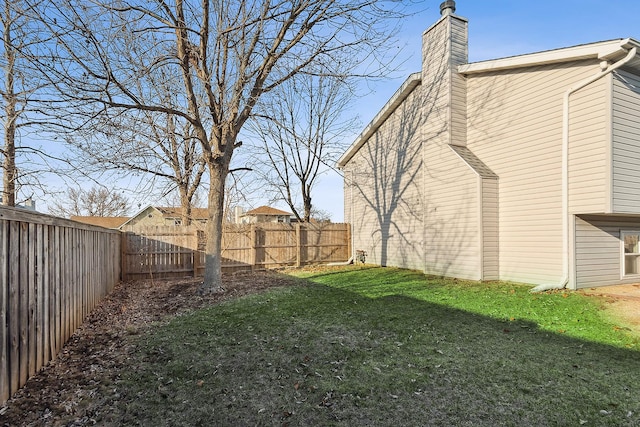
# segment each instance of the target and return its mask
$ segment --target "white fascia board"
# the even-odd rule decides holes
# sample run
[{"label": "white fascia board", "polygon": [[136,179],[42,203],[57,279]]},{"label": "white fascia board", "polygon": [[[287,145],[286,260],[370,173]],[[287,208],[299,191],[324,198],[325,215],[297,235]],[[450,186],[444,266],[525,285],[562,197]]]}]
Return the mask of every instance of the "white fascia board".
[{"label": "white fascia board", "polygon": [[410,75],[384,106],[339,159],[336,164],[339,169],[342,169],[361,147],[366,142],[394,111],[421,82],[421,73],[417,72]]},{"label": "white fascia board", "polygon": [[638,42],[630,38],[626,38],[588,44],[522,55],[461,65],[458,68],[458,72],[465,75],[523,67],[551,64],[585,59],[612,60],[625,54],[627,50],[634,46],[640,46]]}]

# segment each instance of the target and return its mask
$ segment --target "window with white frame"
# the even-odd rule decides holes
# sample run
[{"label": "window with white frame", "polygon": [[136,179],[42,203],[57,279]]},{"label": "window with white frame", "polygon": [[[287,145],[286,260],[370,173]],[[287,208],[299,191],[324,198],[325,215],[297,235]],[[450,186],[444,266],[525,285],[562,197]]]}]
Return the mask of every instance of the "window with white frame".
[{"label": "window with white frame", "polygon": [[623,258],[622,263],[623,267],[622,276],[640,275],[640,231],[621,231],[622,254]]}]

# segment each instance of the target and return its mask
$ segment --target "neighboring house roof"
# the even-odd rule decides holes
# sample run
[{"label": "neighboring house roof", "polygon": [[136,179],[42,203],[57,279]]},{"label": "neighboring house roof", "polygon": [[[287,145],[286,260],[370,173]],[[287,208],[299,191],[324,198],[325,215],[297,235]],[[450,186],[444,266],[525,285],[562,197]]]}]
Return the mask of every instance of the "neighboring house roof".
[{"label": "neighboring house roof", "polygon": [[[170,218],[181,217],[184,210],[182,207],[154,207],[161,212],[164,217]],[[208,208],[192,208],[190,216],[192,220],[208,220]]]},{"label": "neighboring house roof", "polygon": [[[144,214],[148,211],[156,211],[165,218],[177,218],[181,217],[182,207],[159,207],[148,205],[139,211],[120,226],[122,227],[133,221],[137,218]],[[192,208],[191,215],[192,220],[200,221],[208,219],[208,210],[205,208]]]},{"label": "neighboring house roof", "polygon": [[120,216],[114,217],[108,217],[86,216],[71,216],[70,219],[74,221],[86,224],[100,226],[106,228],[115,229],[119,227],[130,219],[129,217]]},{"label": "neighboring house roof", "polygon": [[291,213],[274,208],[266,206],[261,206],[252,210],[251,210],[244,213],[243,216],[255,216],[259,215],[276,216],[291,216]]}]

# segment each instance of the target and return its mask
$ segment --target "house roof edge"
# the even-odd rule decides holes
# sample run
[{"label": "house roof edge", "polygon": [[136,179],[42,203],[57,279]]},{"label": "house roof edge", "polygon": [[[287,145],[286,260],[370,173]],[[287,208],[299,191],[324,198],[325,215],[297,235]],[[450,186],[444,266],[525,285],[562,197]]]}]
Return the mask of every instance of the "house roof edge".
[{"label": "house roof edge", "polygon": [[632,38],[624,38],[598,42],[562,48],[538,52],[514,56],[482,61],[460,65],[457,71],[462,74],[469,75],[502,70],[565,62],[586,59],[609,60],[615,59],[632,47],[640,47],[640,43]]}]

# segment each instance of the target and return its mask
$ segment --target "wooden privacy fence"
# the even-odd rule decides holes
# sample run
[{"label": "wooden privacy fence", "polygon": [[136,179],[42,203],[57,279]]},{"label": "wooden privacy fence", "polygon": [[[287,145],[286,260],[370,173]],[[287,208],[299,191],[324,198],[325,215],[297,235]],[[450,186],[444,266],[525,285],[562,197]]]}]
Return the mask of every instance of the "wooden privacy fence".
[{"label": "wooden privacy fence", "polygon": [[121,235],[121,267],[123,280],[132,280],[144,278],[178,277],[193,274],[194,268],[194,252],[198,246],[198,229],[193,226],[146,226],[139,228],[135,231],[123,231]]},{"label": "wooden privacy fence", "polygon": [[101,299],[111,291],[120,278],[120,233],[71,221],[13,208],[0,207],[0,405],[5,401],[42,367],[54,358],[84,318]]},{"label": "wooden privacy fence", "polygon": [[[311,264],[347,261],[351,256],[349,224],[337,224],[329,223],[307,224],[258,223],[237,225],[233,224],[225,225],[222,237],[222,267],[224,271],[229,271],[299,266]],[[190,275],[198,276],[204,273],[204,248],[206,243],[203,231],[194,226],[185,227],[165,226],[153,226],[122,233],[122,271],[123,279],[170,277]]]}]

